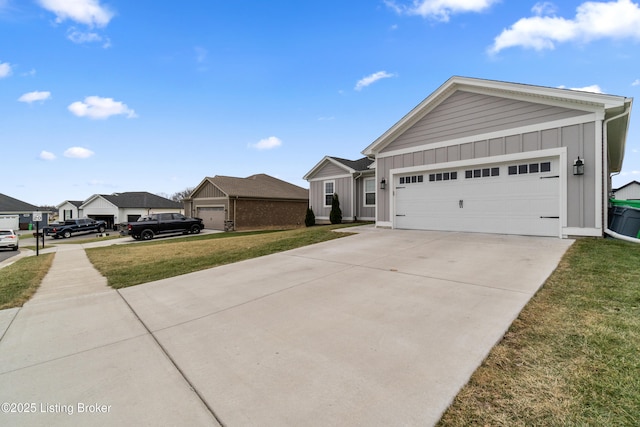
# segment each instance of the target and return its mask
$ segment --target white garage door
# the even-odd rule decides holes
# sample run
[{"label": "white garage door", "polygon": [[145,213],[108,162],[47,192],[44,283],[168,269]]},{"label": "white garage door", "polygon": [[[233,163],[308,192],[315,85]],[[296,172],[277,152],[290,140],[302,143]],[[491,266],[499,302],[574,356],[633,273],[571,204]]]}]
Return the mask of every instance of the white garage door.
[{"label": "white garage door", "polygon": [[454,231],[551,236],[558,236],[560,228],[558,158],[546,158],[508,163],[398,175],[394,177],[395,197],[395,228]]}]

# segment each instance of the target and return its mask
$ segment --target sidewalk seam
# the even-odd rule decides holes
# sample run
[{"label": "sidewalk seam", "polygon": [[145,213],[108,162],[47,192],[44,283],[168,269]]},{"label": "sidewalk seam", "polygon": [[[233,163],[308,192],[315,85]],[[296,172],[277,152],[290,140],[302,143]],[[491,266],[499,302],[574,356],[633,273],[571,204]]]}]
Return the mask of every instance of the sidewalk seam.
[{"label": "sidewalk seam", "polygon": [[167,350],[148,327],[143,320],[139,317],[137,313],[122,294],[118,288],[116,291],[126,305],[156,343],[175,368],[180,374],[189,386],[190,388],[198,397],[221,427],[226,427],[224,423],[214,410],[208,403],[172,357]]}]

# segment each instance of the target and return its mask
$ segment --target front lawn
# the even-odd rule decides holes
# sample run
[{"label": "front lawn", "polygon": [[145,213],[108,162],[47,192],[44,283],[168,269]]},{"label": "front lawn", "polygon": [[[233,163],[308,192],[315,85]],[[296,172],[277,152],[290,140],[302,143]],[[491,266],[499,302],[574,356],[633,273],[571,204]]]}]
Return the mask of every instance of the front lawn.
[{"label": "front lawn", "polygon": [[0,269],[0,309],[4,309],[22,306],[36,291],[51,265],[55,254],[49,253],[38,256],[31,256],[23,258],[8,266]]},{"label": "front lawn", "polygon": [[108,281],[109,285],[115,288],[122,288],[226,264],[296,248],[346,236],[343,232],[338,233],[331,231],[342,226],[318,226],[308,228],[280,231],[219,233],[168,240],[157,239],[149,242],[86,249],[86,253],[93,264]]},{"label": "front lawn", "polygon": [[462,390],[440,421],[439,426],[640,426],[640,245],[608,239],[580,239],[570,248],[557,269],[525,308],[498,345],[494,347],[485,361]]}]

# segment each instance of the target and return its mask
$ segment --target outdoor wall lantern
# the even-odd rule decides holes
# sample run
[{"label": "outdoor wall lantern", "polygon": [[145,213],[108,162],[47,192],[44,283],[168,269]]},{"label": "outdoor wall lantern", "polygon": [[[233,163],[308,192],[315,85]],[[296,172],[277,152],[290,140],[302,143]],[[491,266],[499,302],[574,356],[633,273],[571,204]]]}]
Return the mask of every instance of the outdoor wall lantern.
[{"label": "outdoor wall lantern", "polygon": [[380,183],[380,189],[383,190],[386,188],[386,182],[385,178],[382,178],[381,182]]},{"label": "outdoor wall lantern", "polygon": [[574,162],[573,167],[573,175],[583,175],[584,173],[584,163],[582,159],[581,160],[579,156],[578,157]]}]

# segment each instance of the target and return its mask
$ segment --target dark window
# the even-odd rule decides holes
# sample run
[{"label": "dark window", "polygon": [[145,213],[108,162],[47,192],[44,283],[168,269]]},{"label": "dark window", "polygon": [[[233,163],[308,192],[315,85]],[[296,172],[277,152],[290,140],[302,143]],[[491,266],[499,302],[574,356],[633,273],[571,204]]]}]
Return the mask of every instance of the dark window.
[{"label": "dark window", "polygon": [[411,182],[414,183],[418,182],[417,181],[417,176],[412,176],[411,178]]},{"label": "dark window", "polygon": [[539,171],[539,164],[535,163],[529,165],[529,173],[538,173]]},{"label": "dark window", "polygon": [[368,205],[374,205],[375,203],[375,193],[366,193],[365,196],[365,204]]},{"label": "dark window", "polygon": [[472,178],[473,176],[473,171],[471,170],[466,170],[465,173],[465,178]]},{"label": "dark window", "polygon": [[511,175],[516,175],[517,173],[517,166],[509,166],[508,169],[508,174]]},{"label": "dark window", "polygon": [[473,172],[473,177],[476,178],[481,177],[481,170],[479,169],[475,169]]},{"label": "dark window", "polygon": [[540,171],[543,172],[550,172],[551,170],[551,166],[550,162],[544,162],[540,164]]},{"label": "dark window", "polygon": [[442,181],[443,178],[442,173],[436,173],[436,181]]},{"label": "dark window", "polygon": [[405,179],[404,177],[400,177],[400,184],[404,184],[405,183]]},{"label": "dark window", "polygon": [[443,172],[443,180],[445,180],[445,181],[450,179],[450,174],[449,172],[445,172],[444,174]]},{"label": "dark window", "polygon": [[528,165],[524,164],[526,165],[519,165],[518,168],[518,173],[521,174],[527,174],[528,172]]},{"label": "dark window", "polygon": [[431,182],[435,181],[435,174],[430,174],[429,177],[429,181]]},{"label": "dark window", "polygon": [[451,172],[451,174],[450,175],[452,180],[456,180],[457,178],[457,172]]},{"label": "dark window", "polygon": [[490,170],[489,168],[485,168],[483,169],[482,170],[482,177],[489,177],[490,175]]},{"label": "dark window", "polygon": [[499,167],[493,167],[495,168],[491,168],[491,176],[499,176]]},{"label": "dark window", "polygon": [[420,183],[424,182],[423,181],[423,175],[418,175],[417,177],[417,181]]}]

